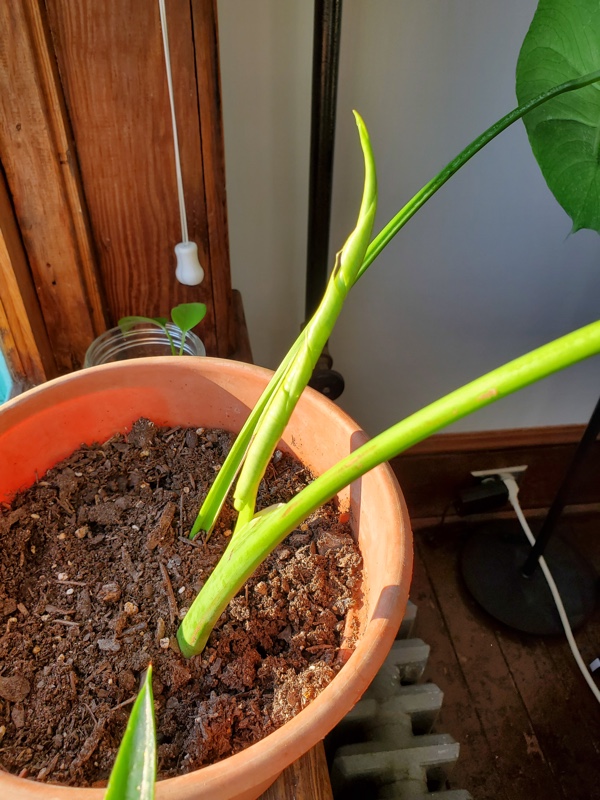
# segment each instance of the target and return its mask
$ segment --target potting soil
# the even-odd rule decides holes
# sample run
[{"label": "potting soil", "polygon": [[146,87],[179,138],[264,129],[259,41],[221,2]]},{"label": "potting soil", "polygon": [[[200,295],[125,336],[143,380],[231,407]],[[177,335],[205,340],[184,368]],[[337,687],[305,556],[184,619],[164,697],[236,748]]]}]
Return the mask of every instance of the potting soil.
[{"label": "potting soil", "polygon": [[[51,470],[0,512],[0,766],[13,773],[46,782],[83,786],[105,786],[145,668],[153,662],[159,769],[161,777],[187,772],[235,753],[272,732],[305,707],[337,674],[354,643],[344,632],[347,611],[360,603],[361,558],[346,520],[333,502],[311,516],[276,549],[221,616],[203,654],[187,660],[180,655],[175,636],[180,621],[226,546],[236,517],[228,504],[212,537],[186,538],[201,503],[230,446],[230,435],[222,431],[159,428],[147,420],[139,420],[127,436],[116,435],[103,445],[85,446]],[[273,458],[260,488],[259,508],[286,501],[312,479],[303,466],[279,451]]]}]

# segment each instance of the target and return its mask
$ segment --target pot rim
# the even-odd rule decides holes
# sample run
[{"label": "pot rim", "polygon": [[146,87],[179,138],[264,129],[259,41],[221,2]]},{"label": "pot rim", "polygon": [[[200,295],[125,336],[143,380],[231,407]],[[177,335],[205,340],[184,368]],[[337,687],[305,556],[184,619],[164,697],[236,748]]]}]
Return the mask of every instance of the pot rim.
[{"label": "pot rim", "polygon": [[[248,769],[253,774],[262,774],[272,769],[274,748],[286,752],[288,764],[292,763],[321,739],[322,735],[315,736],[315,729],[325,725],[330,731],[356,703],[380,667],[382,659],[374,655],[390,648],[400,625],[408,597],[412,567],[412,540],[406,504],[391,468],[385,463],[371,472],[377,474],[393,516],[398,519],[397,534],[387,557],[385,586],[390,595],[380,599],[349,659],[327,687],[306,707],[291,720],[255,744],[221,761],[186,774],[161,780],[157,784],[157,799],[162,800],[171,796],[171,791],[182,791],[181,797],[192,798],[193,787],[201,780],[204,789],[208,788],[216,792],[234,781],[234,775]],[[159,368],[192,374],[200,369],[209,380],[216,380],[229,386],[239,372],[266,380],[272,375],[272,371],[253,365],[219,358],[179,359],[165,356],[124,361],[89,368],[54,379],[8,401],[0,409],[0,433],[31,413],[44,407],[46,396],[66,387],[70,396],[76,396],[82,379],[93,389],[101,386],[107,373],[115,378],[110,385],[119,386],[119,376]],[[26,785],[29,793],[52,798],[72,797],[76,791],[82,797],[99,800],[106,790],[37,783],[2,772],[0,778],[15,794]],[[354,437],[353,444],[368,438],[351,417],[324,396],[307,387],[300,402],[316,406],[325,416],[333,417]],[[223,776],[223,764],[227,767]]]}]

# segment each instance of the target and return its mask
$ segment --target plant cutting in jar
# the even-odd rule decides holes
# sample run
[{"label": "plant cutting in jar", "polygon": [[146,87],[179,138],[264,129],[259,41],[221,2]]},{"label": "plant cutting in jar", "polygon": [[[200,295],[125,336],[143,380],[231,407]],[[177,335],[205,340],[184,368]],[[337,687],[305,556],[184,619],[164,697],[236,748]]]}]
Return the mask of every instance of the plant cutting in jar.
[{"label": "plant cutting in jar", "polygon": [[[376,237],[372,239],[377,193],[374,161],[367,131],[357,114],[357,123],[365,164],[365,185],[357,225],[338,255],[325,296],[313,318],[299,336],[249,416],[203,505],[189,535],[209,537],[223,503],[235,482],[234,504],[239,516],[228,547],[183,620],[177,636],[182,655],[189,657],[201,653],[220,614],[251,574],[286,535],[297,528],[316,508],[368,471],[450,423],[568,365],[600,352],[600,321],[571,333],[479,378],[388,429],[341,460],[286,503],[255,513],[258,485],[336,321],[347,294],[385,246],[444,183],[492,139],[518,119],[525,117],[532,145],[548,183],[573,218],[575,229],[585,226],[600,228],[600,211],[589,188],[598,175],[598,160],[589,162],[589,150],[598,149],[593,126],[582,123],[577,142],[572,135],[573,120],[585,117],[599,93],[592,84],[600,79],[600,71],[590,72],[597,64],[576,60],[576,69],[566,57],[564,75],[553,66],[549,72],[540,49],[544,36],[551,36],[544,15],[546,7],[569,4],[542,2],[522,51],[518,75],[518,92],[521,105],[481,135],[407,203]],[[152,797],[155,762],[150,682],[148,676],[135,706],[108,789],[108,798]],[[588,178],[568,183],[565,198],[563,174],[566,167],[580,172],[584,163]],[[557,143],[573,149],[566,164],[564,154],[556,158]],[[545,46],[559,52],[558,33]],[[565,45],[580,53],[577,42]],[[578,31],[583,39],[590,31]],[[600,41],[600,20],[596,32]],[[557,76],[564,81],[555,86]]]},{"label": "plant cutting in jar", "polygon": [[195,302],[191,303],[180,304],[171,310],[171,321],[181,332],[179,348],[175,343],[168,327],[169,322],[167,318],[161,317],[127,316],[119,319],[118,324],[125,337],[136,325],[143,324],[155,325],[164,332],[168,340],[172,355],[183,355],[186,334],[204,319],[207,309],[205,304]]}]

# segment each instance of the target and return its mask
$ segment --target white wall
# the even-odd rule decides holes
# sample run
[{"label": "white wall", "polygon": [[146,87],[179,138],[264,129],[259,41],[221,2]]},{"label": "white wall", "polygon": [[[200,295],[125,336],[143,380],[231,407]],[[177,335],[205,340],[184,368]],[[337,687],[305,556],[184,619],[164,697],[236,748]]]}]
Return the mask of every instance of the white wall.
[{"label": "white wall", "polygon": [[[478,375],[550,339],[597,318],[600,301],[600,237],[587,230],[569,237],[570,222],[548,191],[531,154],[521,123],[478,155],[408,225],[355,288],[330,344],[335,365],[344,375],[347,388],[339,403],[372,434]],[[380,196],[377,228],[381,227],[403,203],[481,131],[515,105],[514,72],[519,48],[535,9],[536,0],[344,0],[332,228],[332,253],[342,244],[353,224],[360,200],[362,168],[351,108],[361,111],[370,131],[378,166]],[[273,368],[295,337],[303,318],[305,272],[313,3],[303,0],[218,0],[233,284],[242,291],[256,362]],[[600,363],[596,358],[452,426],[455,431],[586,422],[600,392]]]}]

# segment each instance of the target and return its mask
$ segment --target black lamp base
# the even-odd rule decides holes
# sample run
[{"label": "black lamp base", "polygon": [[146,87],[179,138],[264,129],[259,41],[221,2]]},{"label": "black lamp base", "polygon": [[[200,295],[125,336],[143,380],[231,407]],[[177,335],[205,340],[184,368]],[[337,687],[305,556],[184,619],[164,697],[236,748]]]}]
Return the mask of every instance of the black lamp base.
[{"label": "black lamp base", "polygon": [[[522,632],[538,635],[563,634],[563,627],[551,593],[541,568],[537,568],[531,577],[523,577],[522,569],[530,550],[530,545],[517,523],[512,522],[490,531],[481,528],[470,537],[462,553],[462,572],[466,585],[477,602],[492,616],[506,625]],[[559,590],[571,627],[575,630],[582,625],[595,608],[598,577],[585,560],[563,540],[555,536],[548,543],[544,555],[547,564]]]}]

